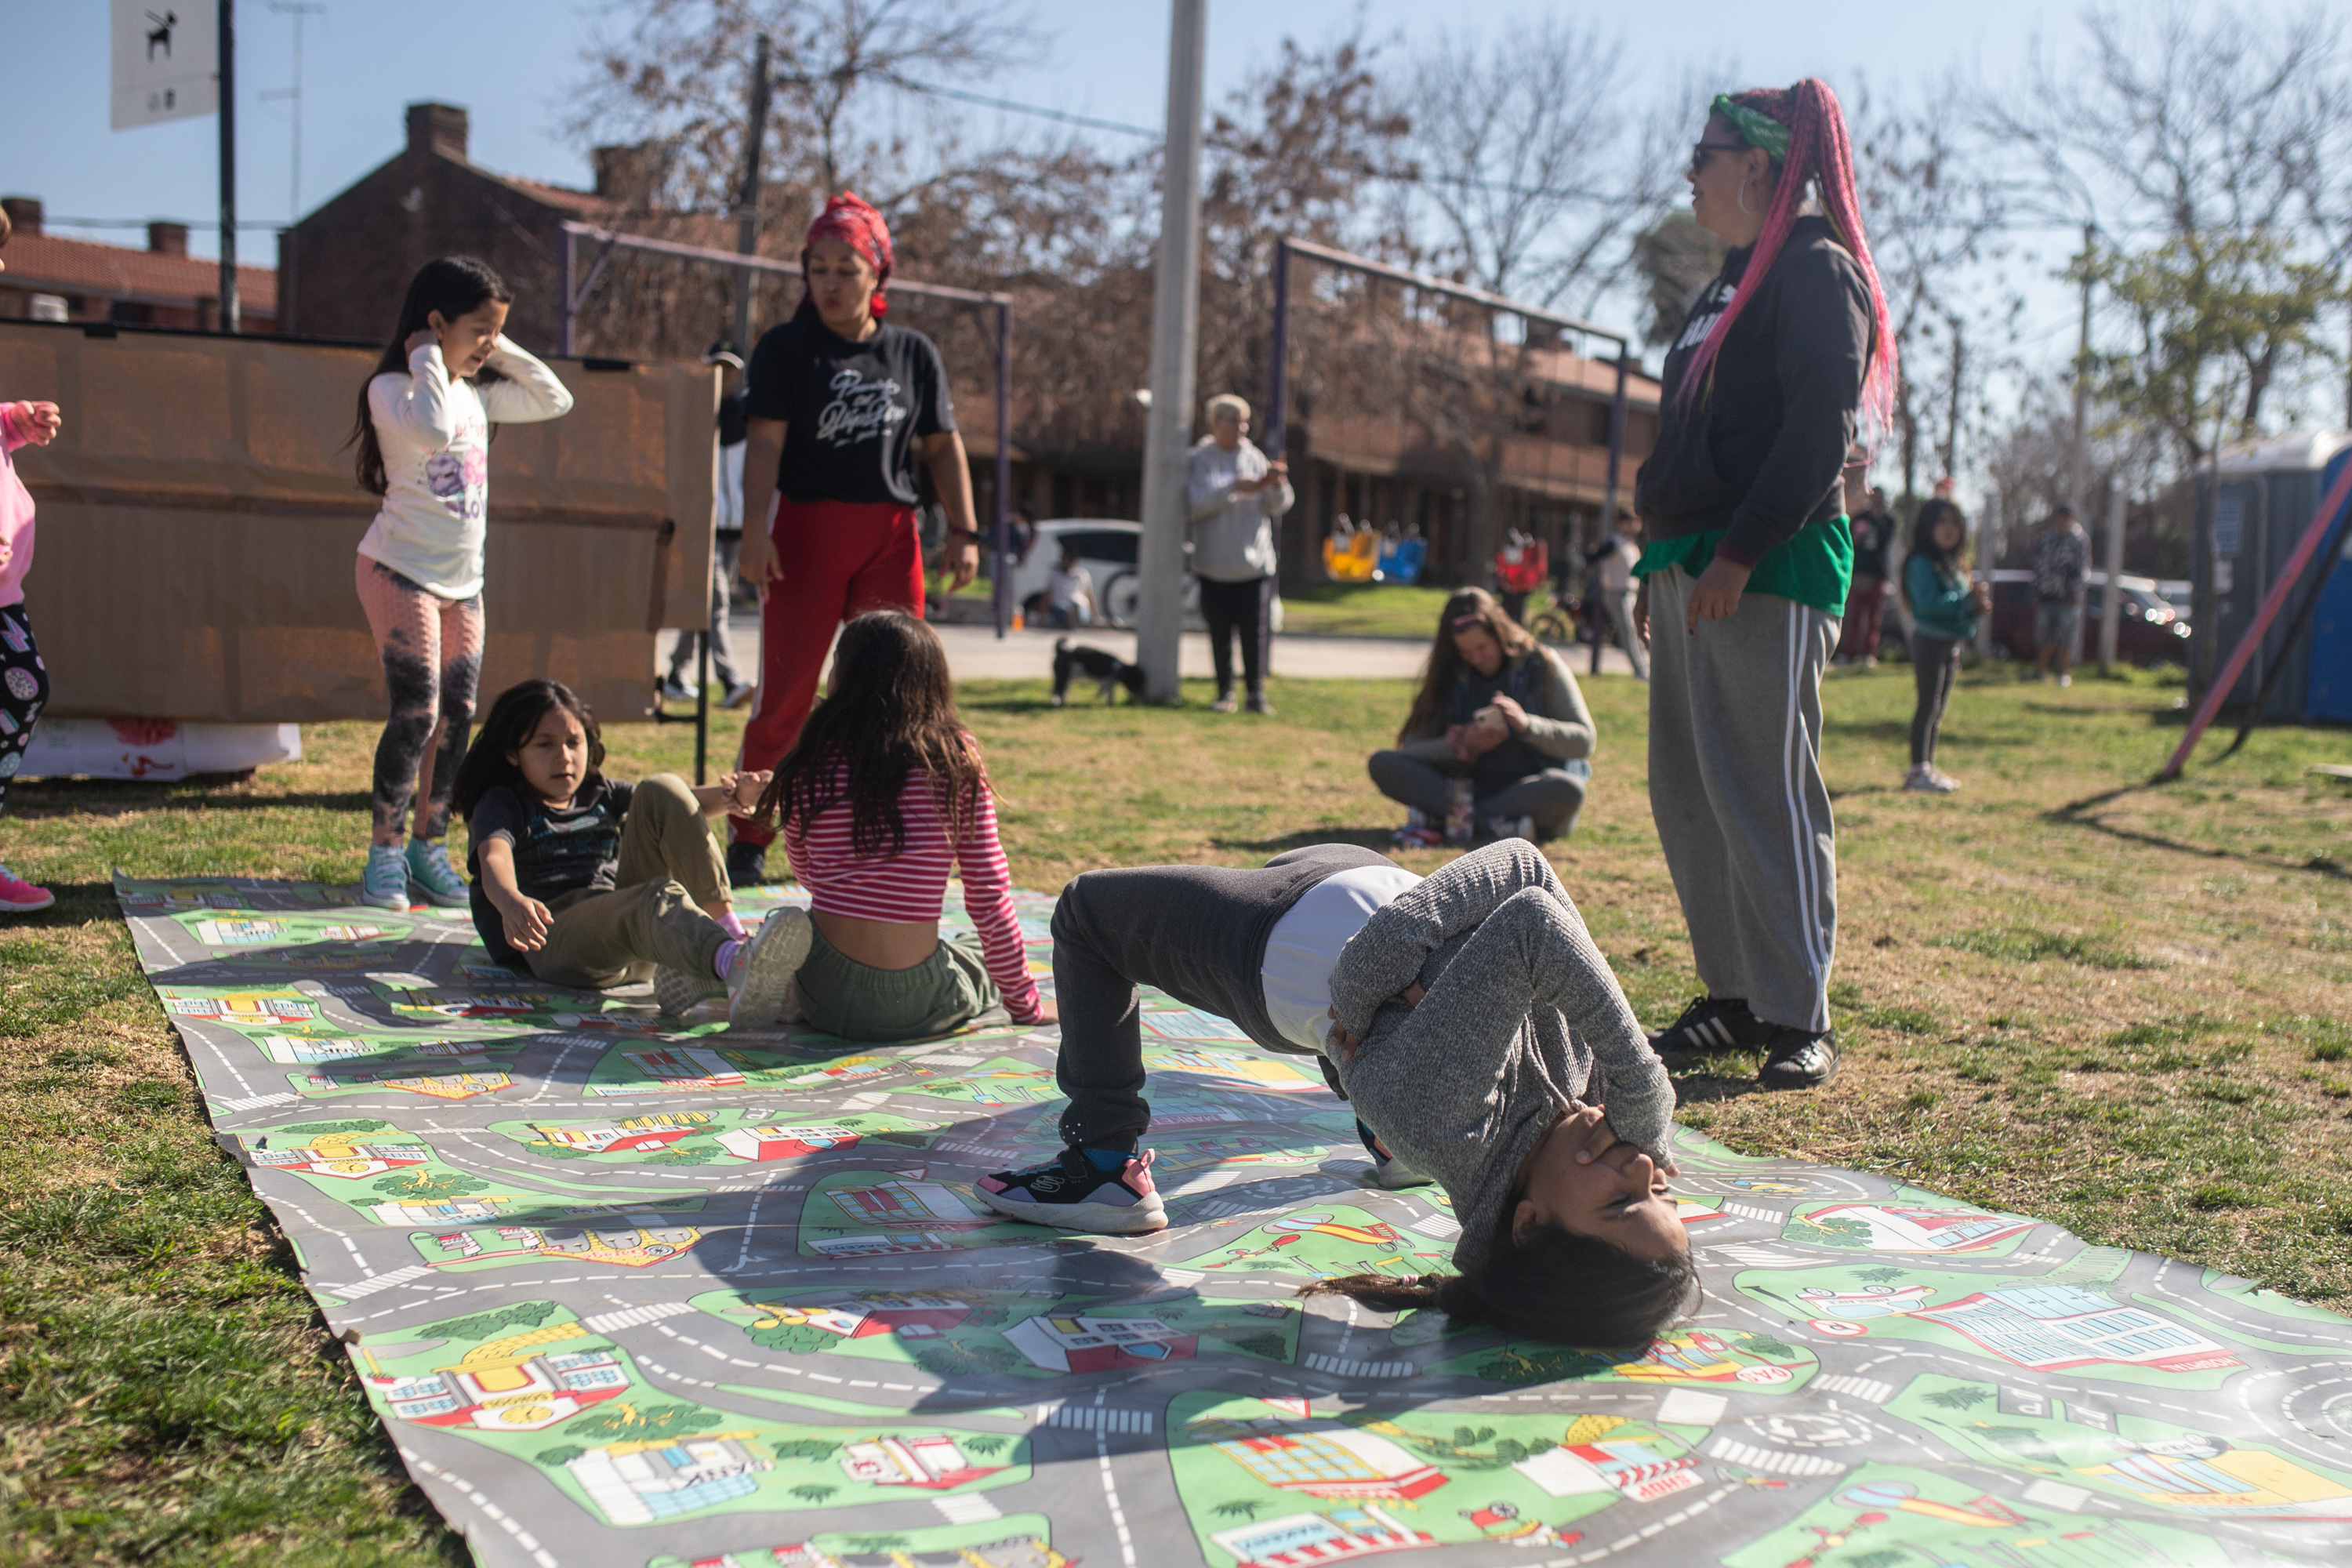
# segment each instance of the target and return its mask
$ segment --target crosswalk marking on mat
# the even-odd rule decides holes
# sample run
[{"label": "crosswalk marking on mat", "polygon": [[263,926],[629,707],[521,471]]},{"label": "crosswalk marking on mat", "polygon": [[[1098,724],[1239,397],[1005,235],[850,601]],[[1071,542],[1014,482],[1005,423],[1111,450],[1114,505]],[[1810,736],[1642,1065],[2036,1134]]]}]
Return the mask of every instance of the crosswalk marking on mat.
[{"label": "crosswalk marking on mat", "polygon": [[1153,1430],[1155,1419],[1151,1412],[1127,1408],[1094,1405],[1050,1405],[1039,1406],[1039,1420],[1045,1425],[1056,1427],[1120,1433],[1149,1433]]},{"label": "crosswalk marking on mat", "polygon": [[695,1309],[689,1303],[674,1301],[651,1303],[583,1318],[580,1321],[583,1328],[596,1333],[606,1333],[620,1328],[647,1324],[665,1319],[693,1312]]},{"label": "crosswalk marking on mat", "polygon": [[374,1276],[347,1287],[320,1287],[345,1299],[353,1300],[371,1295],[383,1289],[394,1288],[430,1274],[431,1270],[425,1267],[413,1265],[386,1273]]},{"label": "crosswalk marking on mat", "polygon": [[1307,1355],[1304,1362],[1310,1368],[1340,1376],[1395,1377],[1408,1375],[1418,1370],[1414,1363],[1360,1360],[1345,1360],[1318,1352]]},{"label": "crosswalk marking on mat", "polygon": [[1874,1380],[1846,1375],[1830,1375],[1816,1379],[1815,1386],[1835,1393],[1848,1394],[1873,1405],[1884,1404],[1895,1392],[1890,1384]]},{"label": "crosswalk marking on mat", "polygon": [[1715,1458],[1769,1474],[1801,1477],[1819,1477],[1841,1474],[1849,1467],[1833,1460],[1817,1457],[1761,1448],[1721,1436],[1707,1446],[1706,1452]]},{"label": "crosswalk marking on mat", "polygon": [[932,1500],[938,1511],[950,1522],[960,1524],[979,1523],[1001,1518],[1001,1512],[984,1493],[937,1497]]}]

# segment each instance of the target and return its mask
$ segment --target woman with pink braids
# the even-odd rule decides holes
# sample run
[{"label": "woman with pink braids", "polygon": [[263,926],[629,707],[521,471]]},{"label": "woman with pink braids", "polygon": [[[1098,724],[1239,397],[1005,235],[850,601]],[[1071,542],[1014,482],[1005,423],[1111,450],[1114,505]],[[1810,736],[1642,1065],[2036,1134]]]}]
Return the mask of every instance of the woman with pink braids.
[{"label": "woman with pink braids", "polygon": [[1854,559],[1841,477],[1861,418],[1884,428],[1895,367],[1885,302],[1857,206],[1848,133],[1836,99],[1825,83],[1810,78],[1790,88],[1717,97],[1686,172],[1696,220],[1731,246],[1721,274],[1702,291],[1664,363],[1661,432],[1637,479],[1634,509],[1646,526],[1636,618],[1651,639],[1650,790],[1654,817],[1706,992],[1651,1042],[1660,1051],[1762,1050],[1761,1085],[1798,1089],[1828,1081],[1839,1066],[1826,995],[1836,931],[1834,826],[1819,763],[1822,674],[1836,645]]},{"label": "woman with pink braids", "polygon": [[[895,254],[881,213],[851,193],[831,198],[806,237],[802,257],[807,289],[793,320],[766,332],[755,349],[746,377],[745,530],[738,571],[761,592],[762,646],[760,687],[742,742],[742,770],[772,770],[797,741],[837,626],[868,611],[899,609],[922,616],[924,584],[914,458],[919,450],[951,525],[947,557],[958,588],[978,571],[978,542],[968,466],[939,351],[926,335],[883,321]],[[727,868],[735,887],[762,881],[773,825],[738,817],[732,823]]]}]

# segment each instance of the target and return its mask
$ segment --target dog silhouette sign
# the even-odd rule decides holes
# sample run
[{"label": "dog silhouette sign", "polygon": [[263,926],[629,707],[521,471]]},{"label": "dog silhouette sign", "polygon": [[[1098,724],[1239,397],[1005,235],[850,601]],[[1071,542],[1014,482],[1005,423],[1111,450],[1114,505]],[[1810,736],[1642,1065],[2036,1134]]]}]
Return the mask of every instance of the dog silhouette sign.
[{"label": "dog silhouette sign", "polygon": [[208,7],[195,8],[183,17],[174,5],[148,0],[111,0],[111,128],[122,130],[214,113],[217,107],[217,32],[208,22]]}]

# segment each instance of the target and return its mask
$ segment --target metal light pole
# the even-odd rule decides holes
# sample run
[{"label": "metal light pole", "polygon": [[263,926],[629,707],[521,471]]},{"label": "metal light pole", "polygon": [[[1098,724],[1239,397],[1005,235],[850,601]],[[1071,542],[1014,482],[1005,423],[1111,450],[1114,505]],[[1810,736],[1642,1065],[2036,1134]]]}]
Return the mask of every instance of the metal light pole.
[{"label": "metal light pole", "polygon": [[2086,481],[2086,435],[2092,293],[2091,264],[2095,238],[2095,225],[2086,222],[2084,226],[2080,265],[2082,271],[2078,349],[2074,363],[2073,409],[2069,464],[2069,491],[2064,502],[2081,511],[2084,504],[2084,490]]},{"label": "metal light pole", "polygon": [[2101,675],[2111,674],[2117,658],[2123,602],[2119,584],[2124,556],[2124,540],[2126,508],[2126,486],[2119,472],[2110,490],[2105,552],[2105,581],[2098,640],[2098,662]]},{"label": "metal light pole", "polygon": [[1184,542],[1188,526],[1187,469],[1196,377],[1200,248],[1200,167],[1207,0],[1171,0],[1171,36],[1163,165],[1162,220],[1157,253],[1150,382],[1153,400],[1148,412],[1139,570],[1139,660],[1145,669],[1145,698],[1169,703],[1178,698]]},{"label": "metal light pole", "polygon": [[219,324],[222,331],[232,334],[241,331],[236,257],[236,149],[234,64],[235,44],[233,0],[217,0],[217,33],[220,239]]},{"label": "metal light pole", "polygon": [[[738,203],[738,253],[746,256],[756,254],[761,224],[761,160],[771,93],[771,42],[764,33],[757,38],[748,110],[748,128],[743,182]],[[740,352],[749,353],[753,273],[748,268],[738,270],[732,337]]]}]

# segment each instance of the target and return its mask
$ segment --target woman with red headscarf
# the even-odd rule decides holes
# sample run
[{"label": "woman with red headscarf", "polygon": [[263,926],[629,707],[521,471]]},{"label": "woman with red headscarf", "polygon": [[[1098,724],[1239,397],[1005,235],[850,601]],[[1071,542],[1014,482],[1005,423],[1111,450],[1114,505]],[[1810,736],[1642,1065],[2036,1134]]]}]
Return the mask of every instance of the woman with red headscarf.
[{"label": "woman with red headscarf", "polygon": [[1826,997],[1836,932],[1834,827],[1820,767],[1821,678],[1837,641],[1854,559],[1841,479],[1864,410],[1883,429],[1895,368],[1884,298],[1862,228],[1846,127],[1831,89],[1813,78],[1789,88],[1717,97],[1687,171],[1696,220],[1731,246],[1721,273],[1699,296],[1664,363],[1660,434],[1637,479],[1634,506],[1646,529],[1636,621],[1651,637],[1650,791],[1654,815],[1706,992],[1652,1042],[1659,1050],[1761,1049],[1763,1087],[1802,1088],[1827,1081],[1839,1068]]},{"label": "woman with red headscarf", "polygon": [[[883,321],[894,257],[887,225],[877,210],[850,193],[833,196],[803,242],[805,294],[794,316],[760,339],[746,375],[745,532],[738,571],[761,591],[761,678],[741,750],[745,771],[772,770],[793,744],[814,700],[817,679],[838,625],[868,611],[894,608],[922,615],[924,588],[914,460],[919,452],[950,519],[949,559],[957,588],[972,580],[979,562],[967,456],[954,421],[945,371],[936,346],[921,333]],[[762,881],[772,825],[737,818],[727,863],[734,886]]]}]

